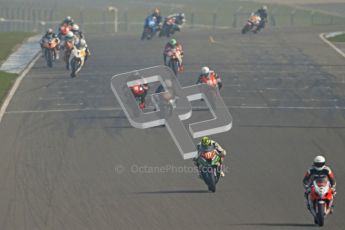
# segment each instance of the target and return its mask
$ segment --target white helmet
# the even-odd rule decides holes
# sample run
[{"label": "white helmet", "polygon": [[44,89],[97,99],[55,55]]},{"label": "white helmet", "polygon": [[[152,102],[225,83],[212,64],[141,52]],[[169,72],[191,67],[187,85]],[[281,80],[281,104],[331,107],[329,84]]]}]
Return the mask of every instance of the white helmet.
[{"label": "white helmet", "polygon": [[209,74],[210,70],[209,67],[205,66],[201,68],[201,74],[204,75]]},{"label": "white helmet", "polygon": [[71,21],[72,19],[72,17],[70,16],[66,16],[65,20],[67,21]]},{"label": "white helmet", "polygon": [[70,31],[65,35],[67,36],[65,37],[70,39],[74,37],[74,35],[72,31]]},{"label": "white helmet", "polygon": [[262,8],[263,10],[267,11],[268,7],[265,5],[263,5]]},{"label": "white helmet", "polygon": [[75,24],[72,26],[72,30],[74,31],[78,31],[79,29],[79,25]]},{"label": "white helmet", "polygon": [[313,165],[316,170],[320,170],[324,169],[326,160],[324,156],[319,155],[315,157],[313,161]]},{"label": "white helmet", "polygon": [[78,43],[79,47],[84,48],[86,45],[86,43],[85,39],[80,39],[79,44]]},{"label": "white helmet", "polygon": [[52,34],[53,33],[53,29],[52,28],[48,28],[47,30],[47,34]]}]

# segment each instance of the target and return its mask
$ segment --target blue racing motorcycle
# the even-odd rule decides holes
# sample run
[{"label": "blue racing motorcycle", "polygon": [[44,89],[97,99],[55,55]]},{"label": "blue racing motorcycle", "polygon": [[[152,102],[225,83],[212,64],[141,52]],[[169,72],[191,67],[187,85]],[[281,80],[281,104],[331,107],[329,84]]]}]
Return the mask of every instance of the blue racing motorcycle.
[{"label": "blue racing motorcycle", "polygon": [[151,15],[145,19],[144,30],[141,37],[141,40],[145,40],[145,39],[149,40],[160,30],[160,26],[158,22],[156,17]]}]

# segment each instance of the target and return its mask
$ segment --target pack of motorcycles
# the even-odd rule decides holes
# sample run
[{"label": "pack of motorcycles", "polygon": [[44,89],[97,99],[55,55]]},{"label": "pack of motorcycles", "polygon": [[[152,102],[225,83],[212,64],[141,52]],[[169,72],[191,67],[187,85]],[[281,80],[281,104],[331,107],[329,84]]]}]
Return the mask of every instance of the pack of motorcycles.
[{"label": "pack of motorcycles", "polygon": [[[48,38],[43,39],[43,49],[44,49],[43,53],[48,67],[53,67],[53,64],[56,59],[56,54],[57,50],[63,51],[63,59],[66,65],[66,69],[71,71],[70,77],[75,78],[82,68],[84,66],[87,54],[87,48],[85,47],[81,48],[74,45],[79,42],[72,39],[73,40],[66,40],[64,39],[68,32],[72,30],[71,25],[62,25],[60,28],[60,39],[53,38],[47,39]],[[75,39],[80,39],[82,38],[75,37]]]},{"label": "pack of motorcycles", "polygon": [[[309,193],[307,194],[307,198],[309,205],[311,214],[313,215],[315,224],[323,227],[325,217],[332,213],[332,206],[334,198],[334,195],[329,182],[327,178],[320,179],[315,179],[312,183]],[[214,148],[210,148],[200,153],[200,154],[196,161],[200,171],[200,176],[204,181],[210,192],[216,192],[216,185],[221,177],[220,174],[221,160]],[[154,37],[159,31],[159,37],[165,36],[169,37],[177,31],[173,21],[165,20],[162,26],[158,24],[155,18],[149,16],[145,22],[146,24],[143,32],[141,38],[143,40],[147,39],[148,40]],[[75,47],[67,42],[64,46],[64,60],[71,68],[72,73],[71,76],[75,77],[77,72],[79,72],[84,62],[85,56],[85,50],[79,50]],[[241,32],[244,34],[251,31],[255,33],[257,32],[257,27],[261,24],[261,19],[259,15],[251,14]],[[59,44],[53,41],[48,41],[44,44],[45,52],[45,56],[48,66],[51,67],[54,60],[54,55],[53,51]],[[177,74],[177,71],[174,62],[169,62],[168,66]],[[216,84],[210,84],[211,87],[217,87]],[[209,84],[206,80],[204,83]]]}]

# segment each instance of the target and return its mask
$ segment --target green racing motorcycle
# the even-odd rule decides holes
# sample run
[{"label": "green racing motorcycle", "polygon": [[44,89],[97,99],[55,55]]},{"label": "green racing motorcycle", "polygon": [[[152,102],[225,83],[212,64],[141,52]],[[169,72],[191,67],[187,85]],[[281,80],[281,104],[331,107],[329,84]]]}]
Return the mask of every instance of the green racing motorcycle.
[{"label": "green racing motorcycle", "polygon": [[222,161],[221,157],[217,154],[217,150],[213,147],[211,147],[207,149],[203,149],[196,160],[196,163],[200,172],[200,174],[202,178],[208,187],[208,190],[212,192],[216,192],[216,185],[218,182],[220,177],[221,167],[221,161]]}]

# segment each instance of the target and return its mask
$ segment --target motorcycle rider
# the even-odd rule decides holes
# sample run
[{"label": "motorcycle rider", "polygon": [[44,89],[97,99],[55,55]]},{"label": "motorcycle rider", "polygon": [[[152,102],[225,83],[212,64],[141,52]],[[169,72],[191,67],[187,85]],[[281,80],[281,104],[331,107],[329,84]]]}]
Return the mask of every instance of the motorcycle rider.
[{"label": "motorcycle rider", "polygon": [[157,21],[157,24],[160,24],[162,21],[162,17],[160,13],[160,9],[159,8],[155,8],[153,11],[152,15],[150,16],[156,17]]},{"label": "motorcycle rider", "polygon": [[[59,43],[60,41],[58,37],[54,32],[52,28],[49,28],[41,39],[39,43],[40,43],[41,48],[42,52],[42,56],[44,56],[44,49],[43,45],[45,40],[49,40],[56,39],[56,42]],[[58,44],[54,50],[54,55],[57,61],[59,58],[59,46]]]},{"label": "motorcycle rider", "polygon": [[139,99],[139,106],[142,111],[145,107],[145,98],[149,89],[149,88],[148,84],[139,84],[131,87],[131,90],[135,98]]},{"label": "motorcycle rider", "polygon": [[[325,165],[326,161],[325,157],[321,155],[319,155],[314,158],[312,168],[311,166],[305,174],[305,175],[303,179],[303,183],[305,190],[305,197],[307,202],[307,206],[308,210],[310,210],[310,206],[308,198],[308,196],[310,192],[310,188],[313,182],[316,178],[320,178],[327,177],[331,185],[332,190],[334,195],[336,194],[336,182],[334,174],[330,168],[331,167],[329,167]],[[332,209],[330,210],[333,210],[333,206]]]},{"label": "motorcycle rider", "polygon": [[[201,142],[197,144],[197,146],[198,156],[195,158],[193,160],[197,167],[199,167],[196,160],[200,155],[203,152],[210,147],[213,147],[216,151],[216,153],[221,157],[221,161],[220,170],[221,168],[220,174],[222,178],[223,176],[224,178],[225,174],[223,170],[223,162],[226,155],[226,150],[225,150],[215,141],[206,136],[204,136],[203,138],[202,136]],[[201,176],[201,174],[198,175]]]},{"label": "motorcycle rider", "polygon": [[207,80],[211,80],[213,78],[217,80],[217,85],[220,90],[222,86],[222,82],[220,78],[214,70],[210,70],[209,67],[205,66],[201,68],[201,72],[198,79],[197,84],[205,83],[203,81],[203,80],[206,76]]},{"label": "motorcycle rider", "polygon": [[172,18],[174,19],[174,24],[171,25],[171,28],[169,28],[169,31],[173,30],[173,31],[177,30],[175,31],[180,31],[183,26],[183,24],[184,24],[186,20],[185,19],[185,14],[183,13],[174,13],[176,14],[172,14],[166,17],[165,21],[167,21]]},{"label": "motorcycle rider", "polygon": [[177,58],[179,62],[179,65],[180,71],[183,71],[183,68],[182,59],[184,55],[183,49],[181,44],[176,41],[177,40],[173,38],[169,40],[169,41],[165,46],[163,54],[163,60],[165,65],[169,64],[167,62],[166,64],[167,53],[172,50],[176,50],[176,53],[181,55],[177,55]]},{"label": "motorcycle rider", "polygon": [[88,58],[89,55],[90,57],[91,53],[89,49],[85,39],[80,39],[78,43],[75,44],[77,45],[75,45],[77,49],[85,49],[85,57],[84,62],[85,64]]},{"label": "motorcycle rider", "polygon": [[160,26],[162,19],[162,15],[161,17],[159,8],[156,8],[152,11],[154,12],[145,19],[144,28],[148,28],[149,26],[149,21],[151,17],[155,18],[156,19],[157,27],[159,27],[155,29],[159,29],[160,27]]},{"label": "motorcycle rider", "polygon": [[79,39],[85,39],[83,32],[80,30],[79,25],[75,24],[72,26],[72,30],[71,30],[75,36]]},{"label": "motorcycle rider", "polygon": [[262,7],[255,12],[255,14],[260,16],[261,20],[259,24],[255,30],[252,32],[256,33],[258,32],[265,27],[265,23],[266,24],[268,20],[267,21],[268,15],[268,11],[267,13],[268,7],[265,5],[262,6]]},{"label": "motorcycle rider", "polygon": [[74,21],[72,17],[70,16],[66,16],[66,18],[61,22],[60,26],[66,25],[72,27],[74,23]]}]

